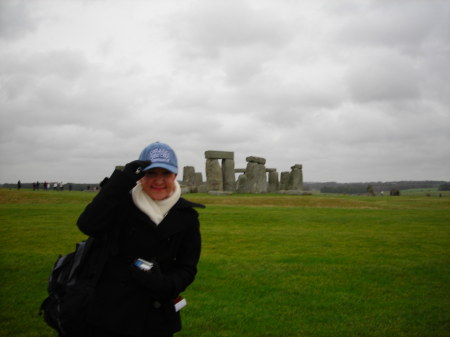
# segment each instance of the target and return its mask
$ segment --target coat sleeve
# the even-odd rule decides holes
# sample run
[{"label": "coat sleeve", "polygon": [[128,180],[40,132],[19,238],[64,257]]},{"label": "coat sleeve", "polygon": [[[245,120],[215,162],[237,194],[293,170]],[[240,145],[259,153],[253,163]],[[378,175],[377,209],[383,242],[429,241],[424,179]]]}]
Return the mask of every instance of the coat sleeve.
[{"label": "coat sleeve", "polygon": [[110,229],[117,219],[119,210],[121,205],[127,197],[130,190],[136,185],[136,181],[132,179],[119,170],[115,170],[106,184],[102,187],[100,191],[88,205],[78,218],[77,225],[82,232],[90,236],[94,236]]}]

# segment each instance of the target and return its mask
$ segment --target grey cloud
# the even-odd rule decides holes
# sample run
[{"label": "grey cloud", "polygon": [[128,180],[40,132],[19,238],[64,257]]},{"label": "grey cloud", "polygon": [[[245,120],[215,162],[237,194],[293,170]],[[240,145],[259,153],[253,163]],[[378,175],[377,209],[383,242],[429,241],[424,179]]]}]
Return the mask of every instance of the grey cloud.
[{"label": "grey cloud", "polygon": [[260,114],[270,117],[272,115],[270,119],[276,125],[286,125],[291,127],[295,126],[297,122],[301,121],[301,117],[306,114],[317,109],[328,109],[338,107],[346,97],[346,93],[345,89],[340,82],[339,76],[330,75],[324,77],[326,80],[321,79],[320,76],[310,73],[303,73],[300,71],[297,75],[294,70],[286,69],[286,76],[270,74],[256,78],[253,86],[242,88],[237,92],[237,99],[243,106],[257,115]]},{"label": "grey cloud", "polygon": [[8,97],[13,98],[34,90],[42,84],[49,80],[59,81],[59,79],[69,85],[78,79],[86,70],[89,65],[84,55],[77,51],[54,51],[46,53],[23,54],[19,56],[11,54],[0,55],[1,66],[0,67],[0,74],[2,75],[4,84],[4,92]]},{"label": "grey cloud", "polygon": [[[144,82],[139,73],[116,71],[112,72],[106,69],[102,65],[88,62],[84,55],[79,52],[63,51],[55,51],[49,53],[31,54],[14,59],[10,56],[2,58],[6,61],[2,63],[1,70],[4,86],[3,94],[7,97],[3,107],[16,115],[29,116],[22,121],[32,125],[67,123],[71,123],[96,127],[104,127],[114,125],[131,109],[136,108],[135,101],[152,96],[145,93],[152,81]],[[131,92],[136,96],[131,100],[126,96]],[[136,85],[135,89],[131,88]]]},{"label": "grey cloud", "polygon": [[363,102],[390,100],[420,99],[420,69],[417,69],[414,60],[400,55],[394,52],[380,52],[374,50],[359,59],[354,60],[354,64],[349,69],[348,80],[350,91],[353,97],[356,101]]},{"label": "grey cloud", "polygon": [[341,42],[364,46],[400,49],[408,53],[420,53],[423,46],[428,40],[438,37],[448,39],[448,19],[449,3],[444,0],[411,0],[409,1],[387,1],[353,2],[350,11],[348,7],[342,8],[338,5],[329,6],[334,9],[339,8],[339,19],[333,28],[332,33]]},{"label": "grey cloud", "polygon": [[273,51],[263,46],[252,46],[254,47],[241,48],[231,51],[223,51],[221,60],[219,61],[223,66],[223,70],[228,84],[232,86],[238,86],[248,84],[252,79],[263,71],[263,64],[272,57]]},{"label": "grey cloud", "polygon": [[180,24],[173,28],[174,35],[184,46],[189,53],[205,57],[217,57],[224,49],[245,47],[259,45],[281,46],[287,43],[291,39],[291,34],[287,28],[285,23],[273,13],[252,7],[248,1],[215,1],[198,2],[196,6],[192,7],[192,11],[183,13],[178,17],[177,22]]},{"label": "grey cloud", "polygon": [[36,19],[32,17],[30,8],[27,6],[31,5],[27,1],[15,0],[2,0],[0,3],[0,39],[13,39],[20,38],[37,28]]}]

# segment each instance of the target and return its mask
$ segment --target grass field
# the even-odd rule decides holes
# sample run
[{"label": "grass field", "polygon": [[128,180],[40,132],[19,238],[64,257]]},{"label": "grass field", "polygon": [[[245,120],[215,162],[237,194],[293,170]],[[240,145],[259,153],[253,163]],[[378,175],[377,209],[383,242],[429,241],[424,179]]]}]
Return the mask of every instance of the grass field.
[{"label": "grass field", "polygon": [[[211,196],[203,194],[191,194],[186,198],[206,204],[207,208],[199,211],[202,224],[203,248],[197,281],[184,293],[189,304],[183,311],[183,330],[176,336],[183,337],[256,336],[316,337],[340,336],[345,337],[450,336],[450,197],[403,195],[399,197],[375,197],[319,195],[302,196],[256,195]],[[56,256],[73,250],[75,243],[85,237],[75,227],[77,217],[94,194],[86,192],[40,192],[0,189],[0,337],[51,337],[56,335],[37,314],[40,303],[45,297],[47,278]]]}]

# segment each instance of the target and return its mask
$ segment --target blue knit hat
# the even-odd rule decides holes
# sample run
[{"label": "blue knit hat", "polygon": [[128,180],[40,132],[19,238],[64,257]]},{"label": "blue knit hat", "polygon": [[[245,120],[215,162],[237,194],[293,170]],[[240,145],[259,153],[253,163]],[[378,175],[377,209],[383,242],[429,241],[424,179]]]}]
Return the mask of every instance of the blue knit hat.
[{"label": "blue knit hat", "polygon": [[176,154],[172,148],[166,144],[158,142],[156,142],[149,145],[143,149],[139,157],[139,160],[144,160],[151,161],[151,164],[142,171],[147,171],[153,168],[163,168],[168,170],[173,173],[178,174],[178,166]]}]

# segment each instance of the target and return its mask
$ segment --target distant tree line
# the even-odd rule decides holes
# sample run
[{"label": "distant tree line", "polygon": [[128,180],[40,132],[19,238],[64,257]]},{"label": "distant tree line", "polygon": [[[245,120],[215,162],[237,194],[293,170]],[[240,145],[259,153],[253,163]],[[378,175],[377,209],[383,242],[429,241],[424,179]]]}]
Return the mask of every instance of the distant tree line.
[{"label": "distant tree line", "polygon": [[441,185],[440,185],[438,189],[440,191],[450,191],[450,183],[445,183]]},{"label": "distant tree line", "polygon": [[381,193],[382,191],[388,194],[393,190],[403,190],[425,188],[436,188],[442,191],[450,190],[450,183],[443,181],[398,181],[394,182],[369,182],[347,183],[328,182],[320,183],[311,183],[305,182],[304,185],[305,189],[310,190],[318,190],[322,193],[345,194],[368,194],[368,187],[371,186],[370,191],[377,194]]}]

